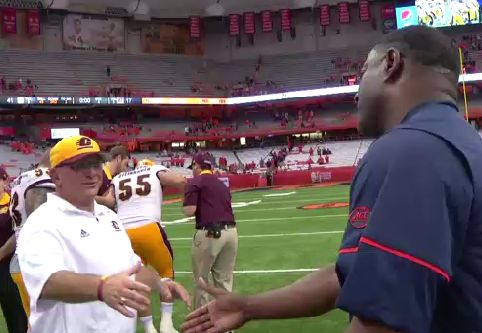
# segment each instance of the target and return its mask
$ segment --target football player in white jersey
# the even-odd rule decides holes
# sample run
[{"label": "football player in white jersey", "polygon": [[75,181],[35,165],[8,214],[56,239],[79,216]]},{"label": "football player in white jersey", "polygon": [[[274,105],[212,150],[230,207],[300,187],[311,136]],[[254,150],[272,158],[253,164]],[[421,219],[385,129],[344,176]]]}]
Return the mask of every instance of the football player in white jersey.
[{"label": "football player in white jersey", "polygon": [[[164,186],[173,187],[183,189],[186,183],[185,177],[149,160],[141,160],[133,171],[123,172],[113,178],[108,196],[110,200],[114,200],[117,207],[117,213],[129,236],[135,253],[142,259],[143,263],[152,266],[162,278],[174,279],[173,262],[173,252],[165,232],[160,224],[161,220],[161,211]],[[160,333],[177,333],[173,326],[172,317],[173,303],[162,303],[161,309],[162,315],[160,326]],[[157,332],[153,324],[152,313],[139,313],[142,322],[146,333]]]},{"label": "football player in white jersey", "polygon": [[[23,173],[12,182],[11,187],[11,202],[9,208],[13,223],[13,227],[15,234],[15,238],[17,239],[20,231],[27,218],[32,212],[46,201],[47,193],[55,191],[55,186],[51,180],[49,174],[49,168],[50,164],[49,157],[49,150],[43,156],[37,168]],[[17,256],[15,253],[10,263],[10,272],[12,277],[18,288],[22,300],[22,304],[28,318],[30,312],[29,299],[20,270]]]}]

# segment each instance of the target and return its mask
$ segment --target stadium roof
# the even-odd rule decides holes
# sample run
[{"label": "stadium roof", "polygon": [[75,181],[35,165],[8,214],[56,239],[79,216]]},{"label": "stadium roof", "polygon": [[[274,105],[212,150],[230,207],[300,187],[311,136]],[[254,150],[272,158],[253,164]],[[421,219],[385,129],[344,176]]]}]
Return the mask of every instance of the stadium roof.
[{"label": "stadium roof", "polygon": [[[215,14],[210,14],[209,8],[213,9],[218,1],[223,10],[223,15],[234,13],[241,13],[247,11],[253,11],[257,12],[267,9],[278,10],[284,8],[302,8],[311,7],[326,3],[334,5],[340,0],[141,0],[139,5],[137,0],[53,0],[57,3],[68,2],[67,6],[69,10],[84,12],[93,12],[101,10],[101,7],[118,7],[127,9],[131,13],[137,8],[142,11],[146,7],[152,17],[159,17],[174,18],[187,17],[191,15],[212,16],[219,16]],[[355,2],[358,0],[348,0],[348,2]]]}]

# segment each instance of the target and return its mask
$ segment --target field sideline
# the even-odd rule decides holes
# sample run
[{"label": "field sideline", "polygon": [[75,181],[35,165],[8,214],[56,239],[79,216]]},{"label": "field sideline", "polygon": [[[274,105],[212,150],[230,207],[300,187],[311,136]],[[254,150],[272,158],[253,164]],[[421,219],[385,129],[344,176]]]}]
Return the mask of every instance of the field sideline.
[{"label": "field sideline", "polygon": [[[311,187],[290,189],[256,190],[233,193],[233,200],[240,238],[235,280],[235,290],[242,293],[255,293],[282,286],[296,280],[312,271],[335,261],[345,224],[348,211],[348,207],[304,209],[299,208],[306,205],[337,203],[341,206],[348,201],[349,186],[338,185],[327,187]],[[166,229],[174,249],[177,280],[190,289],[192,285],[191,268],[191,241],[194,231],[193,221],[181,222],[184,217],[181,212],[181,203],[173,203],[163,206],[163,221],[176,222],[172,224],[167,223]],[[298,331],[304,333],[326,332],[342,333],[347,324],[348,316],[340,311],[334,311],[322,318],[274,321],[253,322],[236,332],[251,333],[264,333],[268,332],[287,333]],[[174,318],[177,327],[187,312],[182,304],[176,304]],[[7,332],[3,319],[0,318],[0,333]],[[159,308],[159,299],[153,299],[154,308]],[[159,324],[158,309],[155,314],[155,325]],[[142,333],[143,329],[139,326],[137,332]]]}]

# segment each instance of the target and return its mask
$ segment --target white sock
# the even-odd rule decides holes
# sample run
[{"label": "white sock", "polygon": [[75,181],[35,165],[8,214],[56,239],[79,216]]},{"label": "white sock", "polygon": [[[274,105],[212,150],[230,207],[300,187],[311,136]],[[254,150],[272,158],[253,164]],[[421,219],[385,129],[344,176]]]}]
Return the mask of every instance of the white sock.
[{"label": "white sock", "polygon": [[145,328],[153,326],[153,319],[152,314],[151,316],[141,317],[140,318],[141,321],[144,327]]},{"label": "white sock", "polygon": [[165,323],[171,325],[172,325],[172,319],[173,307],[173,303],[168,303],[162,302],[161,305],[161,312],[162,314],[161,323]]}]

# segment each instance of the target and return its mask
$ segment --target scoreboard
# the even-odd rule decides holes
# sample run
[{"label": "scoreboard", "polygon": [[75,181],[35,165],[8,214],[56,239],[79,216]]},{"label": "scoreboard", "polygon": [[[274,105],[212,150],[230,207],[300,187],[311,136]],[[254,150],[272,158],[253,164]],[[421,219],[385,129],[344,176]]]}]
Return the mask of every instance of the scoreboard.
[{"label": "scoreboard", "polygon": [[0,106],[29,105],[48,105],[52,106],[57,105],[73,105],[77,106],[82,105],[87,105],[91,106],[100,105],[127,105],[160,105],[164,104],[171,105],[223,105],[227,104],[228,98],[196,97],[68,97],[64,96],[42,97],[0,97]]},{"label": "scoreboard", "polygon": [[142,104],[142,98],[138,97],[82,97],[51,96],[47,97],[0,97],[0,105],[138,105]]}]

